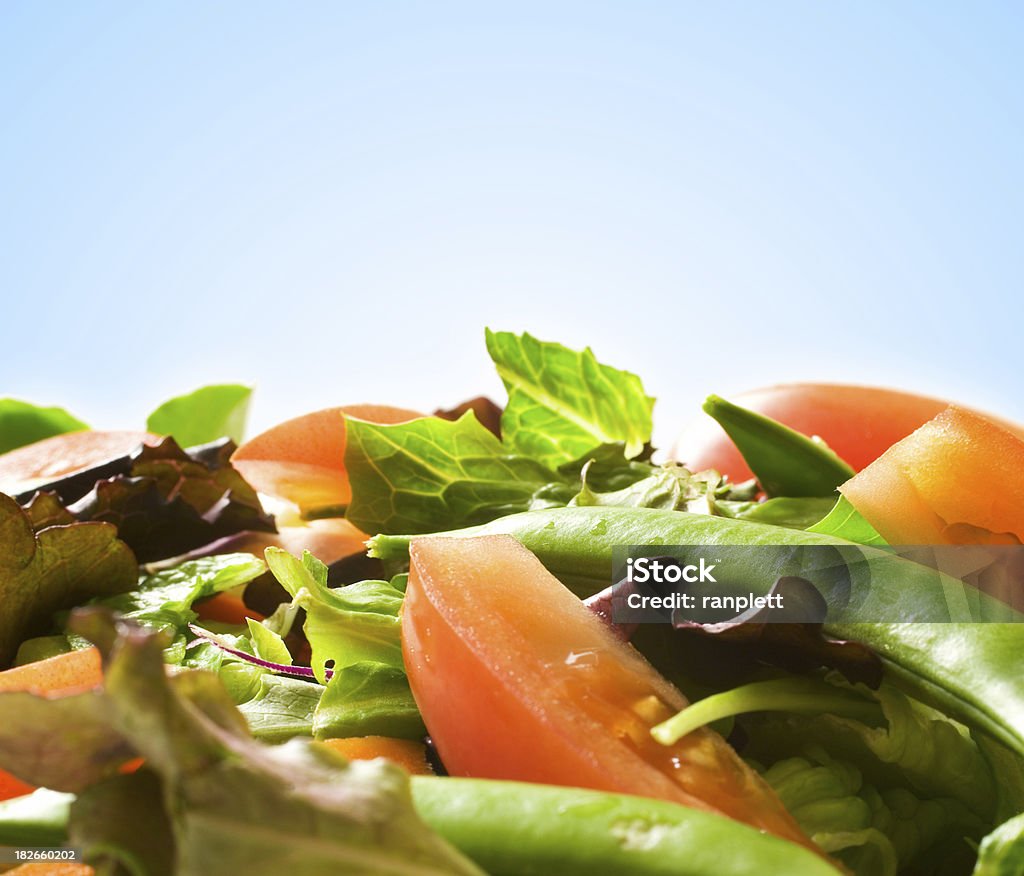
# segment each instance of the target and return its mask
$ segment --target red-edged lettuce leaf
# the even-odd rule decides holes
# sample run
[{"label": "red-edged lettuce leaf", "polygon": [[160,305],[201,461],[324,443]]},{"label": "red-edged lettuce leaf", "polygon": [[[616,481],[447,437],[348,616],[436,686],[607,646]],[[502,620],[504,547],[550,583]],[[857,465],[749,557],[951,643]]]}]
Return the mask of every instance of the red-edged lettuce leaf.
[{"label": "red-edged lettuce leaf", "polygon": [[59,499],[74,520],[108,522],[117,527],[119,537],[133,549],[141,563],[179,555],[223,537],[243,531],[275,532],[273,517],[264,512],[255,491],[228,462],[236,446],[227,439],[184,450],[170,437],[153,446],[141,445],[136,451],[44,486],[38,492],[20,497],[34,520],[45,524],[64,520],[54,499]]},{"label": "red-edged lettuce leaf", "polygon": [[92,598],[125,592],[136,585],[138,570],[136,559],[127,545],[118,539],[115,527],[99,522],[49,526],[34,533],[31,519],[12,498],[0,493],[0,668],[9,665],[21,641],[46,632],[55,612],[84,603]]},{"label": "red-edged lettuce leaf", "polygon": [[[20,712],[25,696],[0,693],[0,725],[9,729],[0,739],[0,768],[10,768],[32,783],[62,767],[78,781],[62,783],[91,805],[72,807],[69,833],[89,862],[129,861],[148,840],[163,845],[168,868],[149,872],[206,873],[214,860],[219,872],[244,872],[251,876],[276,876],[285,871],[320,876],[392,873],[396,876],[480,876],[481,871],[429,829],[414,811],[407,773],[382,759],[350,763],[306,738],[273,747],[249,738],[244,720],[215,674],[194,670],[168,677],[163,660],[163,638],[94,610],[75,613],[71,626],[101,647],[105,660],[104,688],[90,694],[57,700],[33,697],[38,707],[30,722]],[[101,702],[106,708],[81,710],[80,721],[94,731],[78,746],[59,744],[47,764],[25,767],[25,747],[46,738],[48,747],[77,733],[61,703]],[[91,770],[116,768],[125,747],[145,759],[151,778],[130,782],[117,778],[86,782],[85,763]],[[139,826],[126,836],[125,823]],[[95,806],[107,815],[97,819]],[[140,809],[153,817],[139,818]]]}]

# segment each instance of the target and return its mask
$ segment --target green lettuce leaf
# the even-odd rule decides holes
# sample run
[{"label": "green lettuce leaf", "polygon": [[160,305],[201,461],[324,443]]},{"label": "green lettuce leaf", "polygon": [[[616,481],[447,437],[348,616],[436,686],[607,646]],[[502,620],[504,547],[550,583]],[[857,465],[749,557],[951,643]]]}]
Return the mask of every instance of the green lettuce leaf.
[{"label": "green lettuce leaf", "polygon": [[339,670],[358,662],[371,661],[399,668],[403,666],[401,650],[399,613],[404,595],[403,591],[387,581],[364,581],[333,589],[327,587],[327,567],[307,551],[301,561],[284,550],[271,547],[265,553],[268,566],[281,584],[293,596],[293,603],[306,611],[304,631],[312,649],[311,665],[318,680],[326,684],[326,668]]},{"label": "green lettuce leaf", "polygon": [[289,650],[282,637],[267,626],[251,618],[247,618],[247,625],[254,654],[262,660],[287,666],[291,665],[293,661]]},{"label": "green lettuce leaf", "polygon": [[756,760],[769,763],[775,758],[788,755],[805,756],[811,747],[823,749],[831,756],[855,764],[876,788],[907,787],[923,798],[949,798],[957,801],[983,818],[990,819],[994,816],[997,796],[995,779],[979,746],[965,727],[885,683],[874,692],[860,684],[853,688],[832,675],[831,682],[840,690],[856,690],[862,697],[876,699],[885,718],[875,726],[854,719],[831,714],[805,715],[748,715],[739,720],[751,738],[747,753]]},{"label": "green lettuce leaf", "polygon": [[[310,740],[295,739],[278,746],[266,746],[248,737],[246,723],[213,673],[187,670],[169,679],[164,669],[162,637],[121,621],[115,627],[107,615],[94,611],[76,615],[74,629],[96,641],[106,657],[103,690],[57,700],[0,692],[0,768],[16,766],[19,776],[34,783],[58,776],[90,805],[72,807],[69,833],[90,862],[143,860],[139,848],[163,848],[159,861],[141,873],[207,874],[212,860],[220,872],[242,872],[256,876],[294,872],[309,876],[334,876],[338,873],[419,876],[481,872],[425,826],[413,809],[407,774],[382,760],[349,763]],[[156,782],[144,776],[127,781],[115,772],[125,749],[144,759]],[[67,703],[94,703],[77,721],[68,721]],[[27,698],[37,704],[31,715],[23,709]],[[25,759],[32,744],[39,750],[36,757]],[[125,824],[136,825],[136,831],[126,837]],[[161,846],[170,835],[174,852]],[[45,747],[37,745],[40,735],[48,739]]]},{"label": "green lettuce leaf", "polygon": [[429,417],[394,425],[383,425],[347,418],[346,463],[353,497],[345,516],[365,532],[424,532],[483,522],[529,507],[535,493],[560,477],[536,461],[510,451],[469,412],[455,422]]},{"label": "green lettuce leaf", "polygon": [[159,435],[173,436],[180,445],[187,447],[211,442],[223,437],[228,437],[237,444],[244,439],[245,425],[252,388],[247,386],[235,384],[224,384],[207,386],[166,401],[149,415],[146,425],[147,430]]},{"label": "green lettuce leaf", "polygon": [[542,342],[526,333],[493,332],[489,328],[486,333],[487,349],[510,396],[502,416],[501,427],[503,439],[510,449],[552,468],[579,458],[600,445],[623,441],[627,458],[638,456],[651,438],[653,399],[645,394],[641,381],[636,375],[601,364],[589,348],[577,353],[557,343]]},{"label": "green lettuce leaf", "polygon": [[272,743],[280,742],[296,736],[312,736],[314,715],[325,689],[322,685],[294,678],[266,673],[259,675],[259,687],[254,697],[239,705],[239,710],[245,718],[254,737]]},{"label": "green lettuce leaf", "polygon": [[131,551],[118,537],[114,527],[101,523],[77,523],[72,525],[47,527],[34,534],[31,520],[11,497],[0,494],[0,669],[9,666],[23,640],[48,633],[54,613],[81,604],[94,597],[128,591],[137,580],[137,563]]},{"label": "green lettuce leaf", "polygon": [[869,545],[888,545],[884,539],[844,496],[841,495],[824,518],[813,525],[807,527],[808,531],[832,536],[849,541]]},{"label": "green lettuce leaf", "polygon": [[964,838],[977,836],[982,829],[981,820],[961,802],[947,798],[921,800],[905,789],[878,790],[863,781],[860,770],[848,763],[834,760],[820,752],[809,757],[796,757],[780,761],[764,772],[764,777],[806,833],[822,848],[839,859],[858,876],[894,876],[900,869],[911,865],[923,872],[933,872],[932,865],[958,855],[965,860],[970,860],[970,849]]},{"label": "green lettuce leaf", "polygon": [[178,663],[184,658],[188,627],[198,616],[191,606],[197,601],[233,589],[257,578],[267,570],[263,561],[247,553],[217,555],[191,560],[140,578],[135,589],[120,595],[93,601],[98,605],[112,609],[128,619],[165,633],[171,643],[165,656],[169,662]]},{"label": "green lettuce leaf", "polygon": [[10,398],[0,399],[0,454],[56,435],[77,431],[88,430],[89,426],[60,407],[40,407],[24,401]]},{"label": "green lettuce leaf", "polygon": [[359,662],[336,671],[328,683],[313,718],[313,733],[319,739],[341,737],[376,735],[414,739],[420,739],[426,735],[426,729],[410,690],[405,672],[402,668],[373,662]]},{"label": "green lettuce leaf", "polygon": [[648,476],[625,487],[611,492],[598,492],[591,488],[589,474],[592,463],[587,463],[581,473],[582,486],[579,492],[568,504],[575,506],[611,506],[657,508],[665,510],[695,511],[699,513],[713,513],[716,491],[720,489],[721,479],[715,472],[692,473],[682,465],[670,463],[652,469]]}]

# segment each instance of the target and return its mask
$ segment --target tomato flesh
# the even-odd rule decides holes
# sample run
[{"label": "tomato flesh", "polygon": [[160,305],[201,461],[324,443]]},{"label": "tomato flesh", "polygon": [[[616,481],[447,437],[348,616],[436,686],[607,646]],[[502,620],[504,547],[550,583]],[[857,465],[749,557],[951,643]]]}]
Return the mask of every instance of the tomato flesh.
[{"label": "tomato flesh", "polygon": [[721,813],[813,848],[769,787],[743,763],[723,739],[708,728],[696,731],[672,746],[662,746],[650,736],[650,729],[686,705],[684,697],[553,577],[532,554],[509,535],[467,539],[419,538],[412,541],[410,577],[403,612],[403,648],[412,691],[443,762],[452,775],[539,782],[655,797]]},{"label": "tomato flesh", "polygon": [[895,445],[839,489],[843,494],[889,543],[906,545],[974,543],[1017,544],[1024,542],[1024,441],[992,422],[972,412],[952,406]]}]

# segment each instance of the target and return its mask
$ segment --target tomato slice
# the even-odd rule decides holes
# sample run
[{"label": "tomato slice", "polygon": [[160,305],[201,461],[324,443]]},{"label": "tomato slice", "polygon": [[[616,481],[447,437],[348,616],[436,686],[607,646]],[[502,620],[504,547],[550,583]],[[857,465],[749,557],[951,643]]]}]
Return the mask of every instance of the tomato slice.
[{"label": "tomato slice", "polygon": [[245,442],[232,456],[232,463],[245,479],[260,492],[290,501],[305,512],[347,505],[351,497],[344,459],[346,444],[346,415],[376,423],[390,424],[403,422],[423,416],[415,411],[380,405],[363,404],[324,409],[286,421]]},{"label": "tomato slice", "polygon": [[1024,544],[1024,441],[994,423],[969,411],[951,405],[839,488],[843,494],[889,543],[906,545],[974,543],[1005,544]]},{"label": "tomato slice", "polygon": [[[892,446],[944,410],[949,403],[940,399],[884,388],[828,384],[798,383],[760,389],[729,397],[730,401],[776,420],[808,436],[818,435],[844,460],[856,470],[861,470]],[[720,426],[707,415],[701,415],[684,429],[673,444],[669,456],[695,470],[714,468],[737,483],[752,477],[750,469]],[[1024,429],[1018,425],[986,417],[1023,437]]]},{"label": "tomato slice", "polygon": [[539,782],[655,797],[725,814],[814,849],[769,787],[735,753],[719,735],[705,728],[664,747],[652,738],[649,729],[686,705],[686,699],[552,576],[532,554],[509,535],[468,539],[418,538],[412,541],[410,575],[402,617],[403,648],[411,689],[444,764],[452,775]]}]

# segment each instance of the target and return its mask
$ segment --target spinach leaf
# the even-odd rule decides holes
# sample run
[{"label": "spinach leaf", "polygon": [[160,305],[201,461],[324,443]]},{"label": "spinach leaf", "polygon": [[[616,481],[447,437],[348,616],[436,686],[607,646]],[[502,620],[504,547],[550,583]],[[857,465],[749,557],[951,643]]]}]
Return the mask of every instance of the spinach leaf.
[{"label": "spinach leaf", "polygon": [[725,500],[716,503],[716,512],[721,516],[801,530],[812,529],[822,518],[833,506],[832,498],[816,497],[777,497],[760,502],[736,502]]},{"label": "spinach leaf", "polygon": [[0,454],[57,435],[75,431],[87,430],[89,426],[60,407],[40,407],[27,402],[11,398],[0,399]]},{"label": "spinach leaf", "polygon": [[703,410],[718,422],[732,440],[768,496],[806,497],[833,496],[837,487],[854,476],[854,470],[819,439],[808,437],[772,419],[712,395],[705,402]]},{"label": "spinach leaf", "polygon": [[207,443],[226,436],[238,444],[243,440],[248,407],[252,391],[251,387],[235,384],[223,384],[203,387],[187,394],[175,397],[163,403],[149,415],[146,425],[147,430],[159,435],[172,436],[181,445],[187,447]]},{"label": "spinach leaf", "polygon": [[352,500],[345,516],[364,532],[421,533],[479,523],[529,508],[535,493],[561,478],[541,463],[511,450],[478,422],[471,411],[453,422],[431,416],[395,425],[380,425],[347,417],[346,465],[352,489]]},{"label": "spinach leaf", "polygon": [[832,536],[860,544],[885,546],[887,542],[844,496],[840,496],[826,516],[817,523],[806,529],[811,532]]},{"label": "spinach leaf", "polygon": [[552,468],[579,458],[600,445],[624,441],[626,458],[637,457],[651,438],[653,399],[646,395],[638,376],[600,363],[589,348],[578,352],[556,343],[543,342],[525,333],[495,332],[488,329],[486,333],[487,349],[509,393],[509,400],[501,419],[502,437],[510,449]]}]

